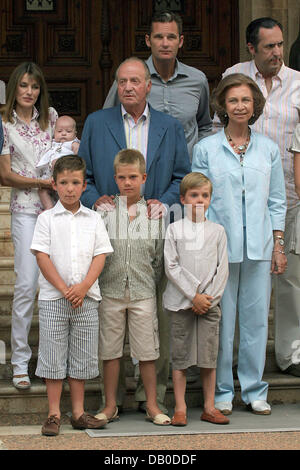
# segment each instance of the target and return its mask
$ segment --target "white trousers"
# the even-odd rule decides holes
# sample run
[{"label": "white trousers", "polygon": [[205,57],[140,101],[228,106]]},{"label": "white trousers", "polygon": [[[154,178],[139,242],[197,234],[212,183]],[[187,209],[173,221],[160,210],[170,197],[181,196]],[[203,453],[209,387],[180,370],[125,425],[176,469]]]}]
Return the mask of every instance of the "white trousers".
[{"label": "white trousers", "polygon": [[13,213],[11,219],[11,231],[14,248],[14,268],[16,276],[12,313],[11,330],[11,343],[12,353],[11,360],[14,375],[26,374],[28,370],[28,363],[31,357],[31,350],[28,343],[28,339],[32,318],[34,303],[38,285],[38,281],[39,269],[34,255],[30,252],[30,248],[37,217],[36,215],[17,213]]}]

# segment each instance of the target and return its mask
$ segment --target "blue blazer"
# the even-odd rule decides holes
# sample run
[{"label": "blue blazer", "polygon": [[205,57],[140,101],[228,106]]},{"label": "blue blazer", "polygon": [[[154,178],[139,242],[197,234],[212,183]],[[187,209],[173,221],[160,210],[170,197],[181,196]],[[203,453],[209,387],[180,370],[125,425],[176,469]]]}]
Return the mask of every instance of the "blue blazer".
[{"label": "blue blazer", "polygon": [[[178,120],[166,114],[156,111],[149,104],[150,114],[147,155],[147,176],[144,195],[145,199],[158,199],[163,203],[170,206],[175,203],[179,203],[179,186],[182,178],[191,171],[188,151],[183,128]],[[120,105],[115,107],[97,111],[89,115],[85,122],[78,154],[85,159],[87,166],[87,189],[82,195],[81,199],[84,205],[91,208],[97,199],[106,194],[110,196],[118,193],[118,188],[115,182],[113,164],[116,154],[122,149],[127,148],[121,109]]]},{"label": "blue blazer", "polygon": [[3,130],[2,125],[1,114],[0,117],[0,153],[1,155],[3,144],[4,139],[3,136]]}]

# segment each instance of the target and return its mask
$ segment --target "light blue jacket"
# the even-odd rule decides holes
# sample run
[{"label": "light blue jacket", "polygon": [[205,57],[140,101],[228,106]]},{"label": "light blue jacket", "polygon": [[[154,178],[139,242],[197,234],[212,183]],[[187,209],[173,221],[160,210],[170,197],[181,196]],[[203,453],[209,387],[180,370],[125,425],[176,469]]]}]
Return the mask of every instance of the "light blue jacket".
[{"label": "light blue jacket", "polygon": [[280,153],[278,145],[270,139],[261,134],[252,131],[250,141],[244,159],[243,167],[241,166],[239,156],[234,153],[223,130],[215,134],[201,140],[194,148],[193,154],[192,171],[200,172],[209,177],[213,185],[213,191],[211,203],[207,215],[208,219],[224,226],[228,241],[228,253],[229,263],[243,262],[243,171],[244,173],[244,181],[246,220],[247,254],[248,258],[254,260],[271,260],[273,245],[273,230],[284,230],[285,224],[286,205],[285,186]]}]

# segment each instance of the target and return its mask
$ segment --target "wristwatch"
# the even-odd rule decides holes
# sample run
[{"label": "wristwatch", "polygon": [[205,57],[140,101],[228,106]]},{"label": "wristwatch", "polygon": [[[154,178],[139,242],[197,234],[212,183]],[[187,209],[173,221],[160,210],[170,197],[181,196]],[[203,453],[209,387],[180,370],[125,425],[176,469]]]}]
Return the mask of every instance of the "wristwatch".
[{"label": "wristwatch", "polygon": [[284,238],[282,236],[278,235],[275,236],[276,241],[277,239],[280,246],[284,246],[285,242],[284,243]]}]

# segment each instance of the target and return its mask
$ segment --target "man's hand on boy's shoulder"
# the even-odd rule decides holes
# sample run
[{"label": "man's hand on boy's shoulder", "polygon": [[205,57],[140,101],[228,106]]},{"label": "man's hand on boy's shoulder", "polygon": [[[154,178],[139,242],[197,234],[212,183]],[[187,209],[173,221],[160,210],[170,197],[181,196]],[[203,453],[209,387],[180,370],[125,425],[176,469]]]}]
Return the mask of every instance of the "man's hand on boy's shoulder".
[{"label": "man's hand on boy's shoulder", "polygon": [[158,200],[156,199],[148,199],[147,201],[147,205],[148,217],[151,219],[158,219],[163,217],[166,213],[166,209],[164,204]]},{"label": "man's hand on boy's shoulder", "polygon": [[115,208],[115,204],[114,200],[115,196],[114,195],[108,196],[109,195],[104,195],[102,196],[96,200],[95,204],[94,202],[95,209],[103,212],[108,211],[113,211]]},{"label": "man's hand on boy's shoulder", "polygon": [[80,142],[73,142],[71,147],[74,154],[77,155],[78,153],[79,148],[80,144]]}]

